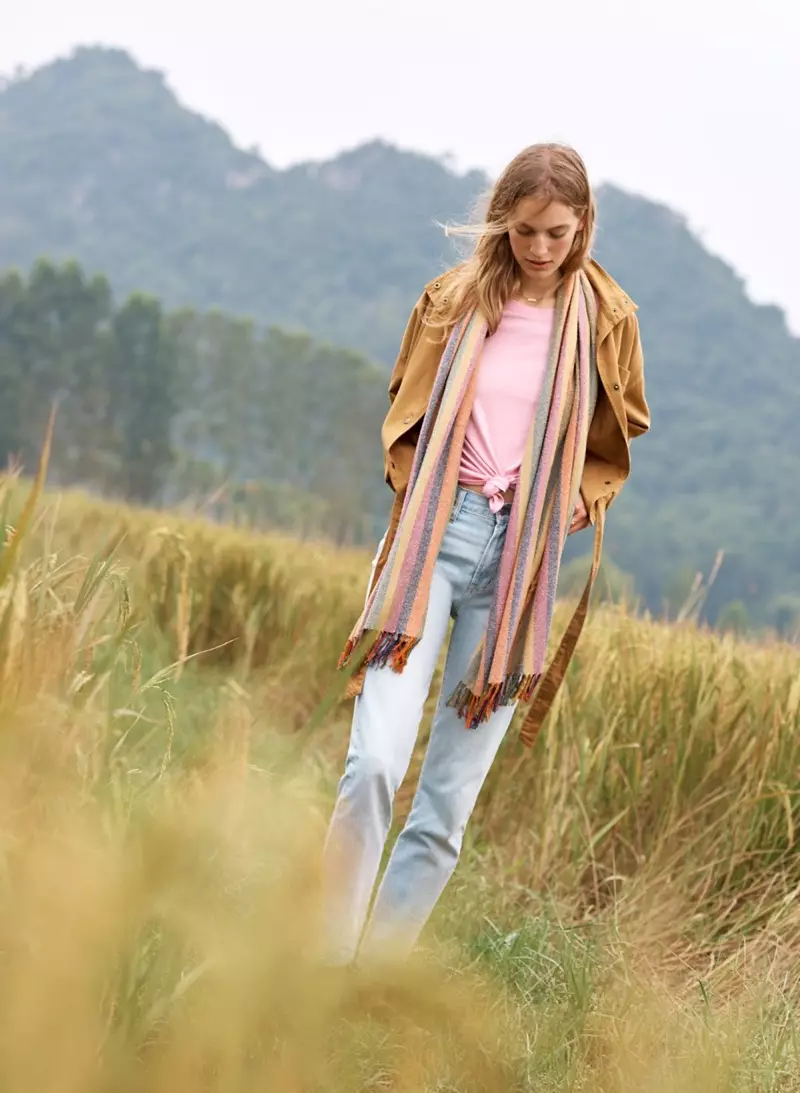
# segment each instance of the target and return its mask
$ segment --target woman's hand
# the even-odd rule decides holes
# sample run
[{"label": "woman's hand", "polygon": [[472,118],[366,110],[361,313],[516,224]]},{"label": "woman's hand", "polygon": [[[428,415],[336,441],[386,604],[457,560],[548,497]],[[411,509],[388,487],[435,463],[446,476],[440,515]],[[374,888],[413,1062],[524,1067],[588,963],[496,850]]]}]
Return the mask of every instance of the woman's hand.
[{"label": "woman's hand", "polygon": [[571,524],[567,535],[571,535],[588,527],[590,522],[587,510],[585,504],[581,495],[579,494]]}]

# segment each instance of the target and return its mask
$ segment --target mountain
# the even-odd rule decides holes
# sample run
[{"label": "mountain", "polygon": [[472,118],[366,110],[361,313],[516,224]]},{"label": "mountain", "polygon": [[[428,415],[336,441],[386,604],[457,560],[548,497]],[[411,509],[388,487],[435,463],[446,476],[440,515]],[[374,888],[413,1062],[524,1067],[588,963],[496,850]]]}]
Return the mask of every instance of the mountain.
[{"label": "mountain", "polygon": [[[0,93],[0,265],[28,269],[37,258],[78,259],[88,273],[104,272],[118,295],[145,289],[169,307],[217,308],[267,324],[296,329],[360,352],[386,369],[392,362],[403,325],[422,284],[453,260],[453,252],[435,221],[462,220],[489,182],[479,171],[459,175],[437,160],[374,142],[327,161],[276,171],[257,152],[238,150],[219,126],[183,108],[159,73],[144,71],[122,51],[82,48],[70,57],[7,83]],[[800,341],[790,335],[780,310],[753,304],[741,279],[725,262],[707,252],[679,214],[651,201],[606,185],[599,190],[600,224],[596,254],[639,304],[653,432],[635,445],[633,477],[610,520],[609,550],[654,609],[698,568],[708,573],[720,548],[727,555],[709,600],[709,616],[734,599],[741,599],[755,617],[774,622],[800,609],[800,522],[794,502],[800,438],[795,419],[800,400]],[[285,384],[310,382],[308,371]],[[580,535],[572,550],[586,549]]]},{"label": "mountain", "polygon": [[77,258],[86,269],[107,272],[117,292],[146,289],[171,306],[213,307],[308,330],[328,340],[361,348],[371,357],[388,362],[393,355],[405,312],[423,280],[442,267],[446,249],[433,221],[463,215],[487,182],[478,172],[458,177],[434,160],[374,142],[325,164],[305,164],[279,173],[255,154],[238,150],[219,127],[182,108],[159,74],[141,70],[124,51],[84,48],[9,85],[0,94],[0,250],[4,264],[26,268],[42,254],[55,259]]},{"label": "mountain", "polygon": [[[725,561],[709,598],[710,614],[730,599],[775,604],[800,592],[800,520],[796,513],[796,477],[800,459],[800,434],[795,423],[800,400],[800,339],[790,336],[784,314],[774,306],[755,305],[747,296],[744,282],[726,263],[706,251],[679,215],[653,202],[604,187],[601,206],[603,228],[596,248],[600,259],[628,289],[637,303],[645,352],[648,397],[653,415],[653,431],[633,448],[634,472],[623,503],[615,509],[610,540],[617,563],[640,575],[639,587],[651,604],[668,581],[669,559],[710,572],[716,550],[725,550]],[[658,559],[649,568],[643,559]]]}]

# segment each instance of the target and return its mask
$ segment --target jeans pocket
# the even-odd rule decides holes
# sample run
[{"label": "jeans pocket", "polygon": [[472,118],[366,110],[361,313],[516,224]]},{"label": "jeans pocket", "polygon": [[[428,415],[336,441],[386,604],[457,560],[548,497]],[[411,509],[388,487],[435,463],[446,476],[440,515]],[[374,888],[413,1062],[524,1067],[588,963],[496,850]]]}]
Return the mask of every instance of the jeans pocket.
[{"label": "jeans pocket", "polygon": [[454,523],[458,518],[464,503],[466,492],[463,488],[459,487],[452,507],[449,519],[450,524]]}]

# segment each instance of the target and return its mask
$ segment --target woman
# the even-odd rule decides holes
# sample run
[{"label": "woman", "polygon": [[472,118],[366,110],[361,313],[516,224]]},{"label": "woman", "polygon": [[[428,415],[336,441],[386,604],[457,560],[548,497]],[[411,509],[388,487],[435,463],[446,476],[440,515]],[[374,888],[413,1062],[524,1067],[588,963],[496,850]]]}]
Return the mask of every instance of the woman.
[{"label": "woman", "polygon": [[[382,429],[386,476],[396,495],[389,531],[378,553],[363,614],[354,629],[342,659],[364,669],[359,674],[349,750],[326,845],[326,928],[329,954],[335,962],[403,955],[410,951],[455,867],[467,821],[519,701],[535,698],[522,726],[522,738],[530,745],[559,685],[582,625],[599,559],[604,512],[630,473],[629,441],[649,428],[635,305],[589,256],[596,209],[583,161],[571,148],[536,144],[513,159],[494,188],[472,258],[426,287],[409,323],[389,386],[391,407]],[[391,854],[365,935],[361,937],[390,824],[394,797],[408,768],[429,690],[451,618],[454,623],[430,739],[411,812]],[[587,588],[547,674],[543,670],[561,556],[567,536],[591,523],[596,525],[594,564]]]}]

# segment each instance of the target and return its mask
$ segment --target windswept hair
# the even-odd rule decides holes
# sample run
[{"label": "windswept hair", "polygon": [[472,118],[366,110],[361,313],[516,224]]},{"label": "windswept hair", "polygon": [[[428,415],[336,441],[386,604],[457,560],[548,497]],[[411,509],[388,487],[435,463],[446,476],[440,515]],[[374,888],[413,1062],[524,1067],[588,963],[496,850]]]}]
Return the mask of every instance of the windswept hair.
[{"label": "windswept hair", "polygon": [[452,326],[474,307],[478,307],[487,320],[490,332],[496,330],[506,304],[513,294],[519,277],[508,234],[515,210],[522,199],[532,197],[559,202],[571,208],[583,221],[561,272],[567,274],[581,269],[589,258],[596,223],[596,205],[583,160],[573,148],[560,144],[544,143],[530,146],[517,155],[505,169],[481,205],[485,210],[474,225],[445,226],[446,234],[476,239],[473,252],[452,274],[448,284],[448,293],[429,322],[436,326]]}]

